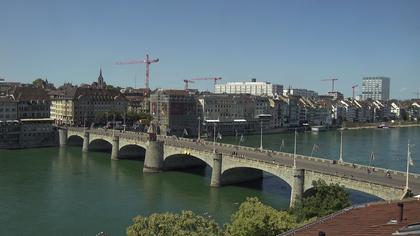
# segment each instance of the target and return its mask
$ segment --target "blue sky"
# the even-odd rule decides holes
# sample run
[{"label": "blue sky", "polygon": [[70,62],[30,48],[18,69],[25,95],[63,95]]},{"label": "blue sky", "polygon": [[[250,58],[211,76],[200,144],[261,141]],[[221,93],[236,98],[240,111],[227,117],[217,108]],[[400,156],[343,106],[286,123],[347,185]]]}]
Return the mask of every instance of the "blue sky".
[{"label": "blue sky", "polygon": [[[351,85],[360,84],[362,77],[381,75],[391,77],[391,97],[406,98],[416,96],[412,93],[420,89],[420,1],[413,0],[395,1],[382,0],[338,1],[315,0],[307,1],[274,1],[218,0],[207,1],[193,0],[161,1],[157,0],[143,1],[80,1],[40,0],[36,1],[0,0],[0,75],[14,81],[29,82],[38,77],[46,77],[56,85],[64,82],[89,83],[97,78],[101,66],[106,83],[123,86],[134,86],[136,77],[137,87],[144,86],[145,65],[115,65],[115,62],[143,58],[146,53],[159,58],[160,62],[151,66],[151,88],[183,88],[182,80],[197,77],[223,76],[223,81],[245,81],[253,78],[294,87],[312,89],[324,94],[331,88],[330,83],[319,80],[335,77],[339,79],[335,86],[347,96],[351,96]],[[200,81],[190,86],[194,88],[212,90],[212,81]]]}]

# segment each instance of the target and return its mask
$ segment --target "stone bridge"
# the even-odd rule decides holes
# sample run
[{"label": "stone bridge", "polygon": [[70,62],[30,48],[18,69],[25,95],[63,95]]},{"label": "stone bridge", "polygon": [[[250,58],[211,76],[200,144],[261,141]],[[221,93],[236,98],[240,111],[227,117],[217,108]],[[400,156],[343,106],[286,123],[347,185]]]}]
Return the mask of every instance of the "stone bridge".
[{"label": "stone bridge", "polygon": [[[376,168],[374,172],[368,173],[366,166],[344,163],[337,163],[331,160],[297,155],[297,167],[293,169],[293,155],[288,153],[270,151],[241,146],[225,144],[215,144],[211,142],[203,141],[198,142],[191,139],[157,136],[157,140],[150,140],[148,134],[141,133],[94,129],[86,130],[78,128],[59,128],[59,146],[65,146],[69,138],[77,136],[83,140],[83,152],[89,151],[89,144],[98,140],[104,141],[112,145],[111,160],[118,160],[120,149],[130,145],[138,146],[146,150],[143,172],[157,172],[172,169],[188,168],[199,165],[208,165],[212,170],[210,186],[216,187],[263,178],[263,171],[278,177],[287,183],[291,188],[291,205],[295,204],[297,199],[301,198],[305,192],[313,187],[312,182],[321,179],[328,183],[336,183],[342,185],[346,188],[364,192],[386,200],[400,199],[407,194],[404,188],[405,180],[405,173],[397,171],[392,171],[392,178],[385,177],[385,169]],[[420,176],[416,174],[410,174],[410,188],[413,193],[420,193]]]}]

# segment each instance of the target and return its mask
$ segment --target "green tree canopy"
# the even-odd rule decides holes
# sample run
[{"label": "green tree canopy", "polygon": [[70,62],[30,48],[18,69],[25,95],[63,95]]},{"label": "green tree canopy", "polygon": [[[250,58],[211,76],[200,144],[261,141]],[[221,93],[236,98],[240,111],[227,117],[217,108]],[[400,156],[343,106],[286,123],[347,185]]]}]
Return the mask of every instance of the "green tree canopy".
[{"label": "green tree canopy", "polygon": [[138,216],[133,219],[134,224],[127,228],[127,235],[132,236],[144,236],[148,235],[159,236],[186,236],[184,235],[193,236],[208,236],[221,235],[221,231],[218,225],[214,220],[202,217],[195,214],[191,211],[182,211],[181,214],[166,213],[158,214],[153,214],[147,217]]},{"label": "green tree canopy", "polygon": [[45,83],[45,82],[42,78],[38,78],[36,79],[31,83],[36,87],[37,87],[41,88]]},{"label": "green tree canopy", "polygon": [[257,236],[263,236],[277,235],[297,226],[295,217],[286,211],[279,211],[269,206],[263,204],[255,197],[253,198],[247,198],[247,200],[241,204],[239,210],[231,216],[231,223],[226,225],[225,235],[236,236],[244,236],[248,235]]},{"label": "green tree canopy", "polygon": [[151,121],[153,118],[150,114],[139,112],[141,113],[132,112],[134,111],[130,111],[128,112],[127,113],[127,120],[134,122],[141,121],[142,121],[142,124],[149,125]]},{"label": "green tree canopy", "polygon": [[319,217],[327,215],[342,209],[346,207],[350,206],[349,194],[344,187],[337,184],[333,184],[327,185],[324,180],[313,181],[313,194],[310,195],[303,198],[301,202],[289,211],[296,216],[300,222],[301,221],[308,220],[315,217]]},{"label": "green tree canopy", "polygon": [[237,212],[232,215],[230,223],[226,224],[223,233],[215,221],[201,216],[196,215],[190,211],[184,211],[180,214],[167,213],[159,214],[153,214],[147,217],[138,216],[133,219],[134,224],[127,228],[127,233],[129,236],[152,235],[157,236],[172,235],[176,236],[187,235],[192,236],[205,235],[250,236],[267,236],[276,235],[306,223],[315,218],[330,214],[346,207],[350,206],[349,195],[343,187],[336,184],[327,185],[323,180],[313,181],[313,194],[305,197],[293,208],[288,211],[279,211],[262,203],[256,198],[248,198],[240,206]]}]

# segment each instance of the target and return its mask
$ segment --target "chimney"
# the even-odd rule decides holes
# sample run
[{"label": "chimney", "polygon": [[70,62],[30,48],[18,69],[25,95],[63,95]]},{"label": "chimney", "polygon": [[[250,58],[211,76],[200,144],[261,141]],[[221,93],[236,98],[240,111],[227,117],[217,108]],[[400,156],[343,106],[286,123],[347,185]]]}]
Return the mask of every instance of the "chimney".
[{"label": "chimney", "polygon": [[402,222],[403,219],[404,205],[403,203],[398,203],[397,205],[399,208],[399,215],[398,222]]}]

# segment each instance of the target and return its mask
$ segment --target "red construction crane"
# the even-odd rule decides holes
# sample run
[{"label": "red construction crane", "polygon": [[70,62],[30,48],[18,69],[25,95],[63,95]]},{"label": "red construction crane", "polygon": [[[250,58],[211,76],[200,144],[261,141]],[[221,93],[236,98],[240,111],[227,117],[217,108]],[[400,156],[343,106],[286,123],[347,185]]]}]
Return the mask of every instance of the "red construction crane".
[{"label": "red construction crane", "polygon": [[183,80],[185,83],[185,88],[184,86],[185,91],[188,91],[188,87],[189,83],[194,83],[194,81],[190,80]]},{"label": "red construction crane", "polygon": [[358,84],[354,85],[352,87],[353,101],[355,98],[355,88],[358,87]]},{"label": "red construction crane", "polygon": [[320,81],[331,81],[332,83],[332,88],[331,92],[334,92],[334,82],[339,79],[333,78],[331,79],[325,79]]},{"label": "red construction crane", "polygon": [[160,61],[159,60],[158,58],[154,59],[149,59],[149,55],[147,53],[146,55],[146,59],[141,61],[137,60],[128,61],[124,62],[119,62],[115,63],[118,65],[135,64],[146,64],[146,71],[145,86],[148,90],[149,89],[150,71],[150,64],[156,63]]}]

